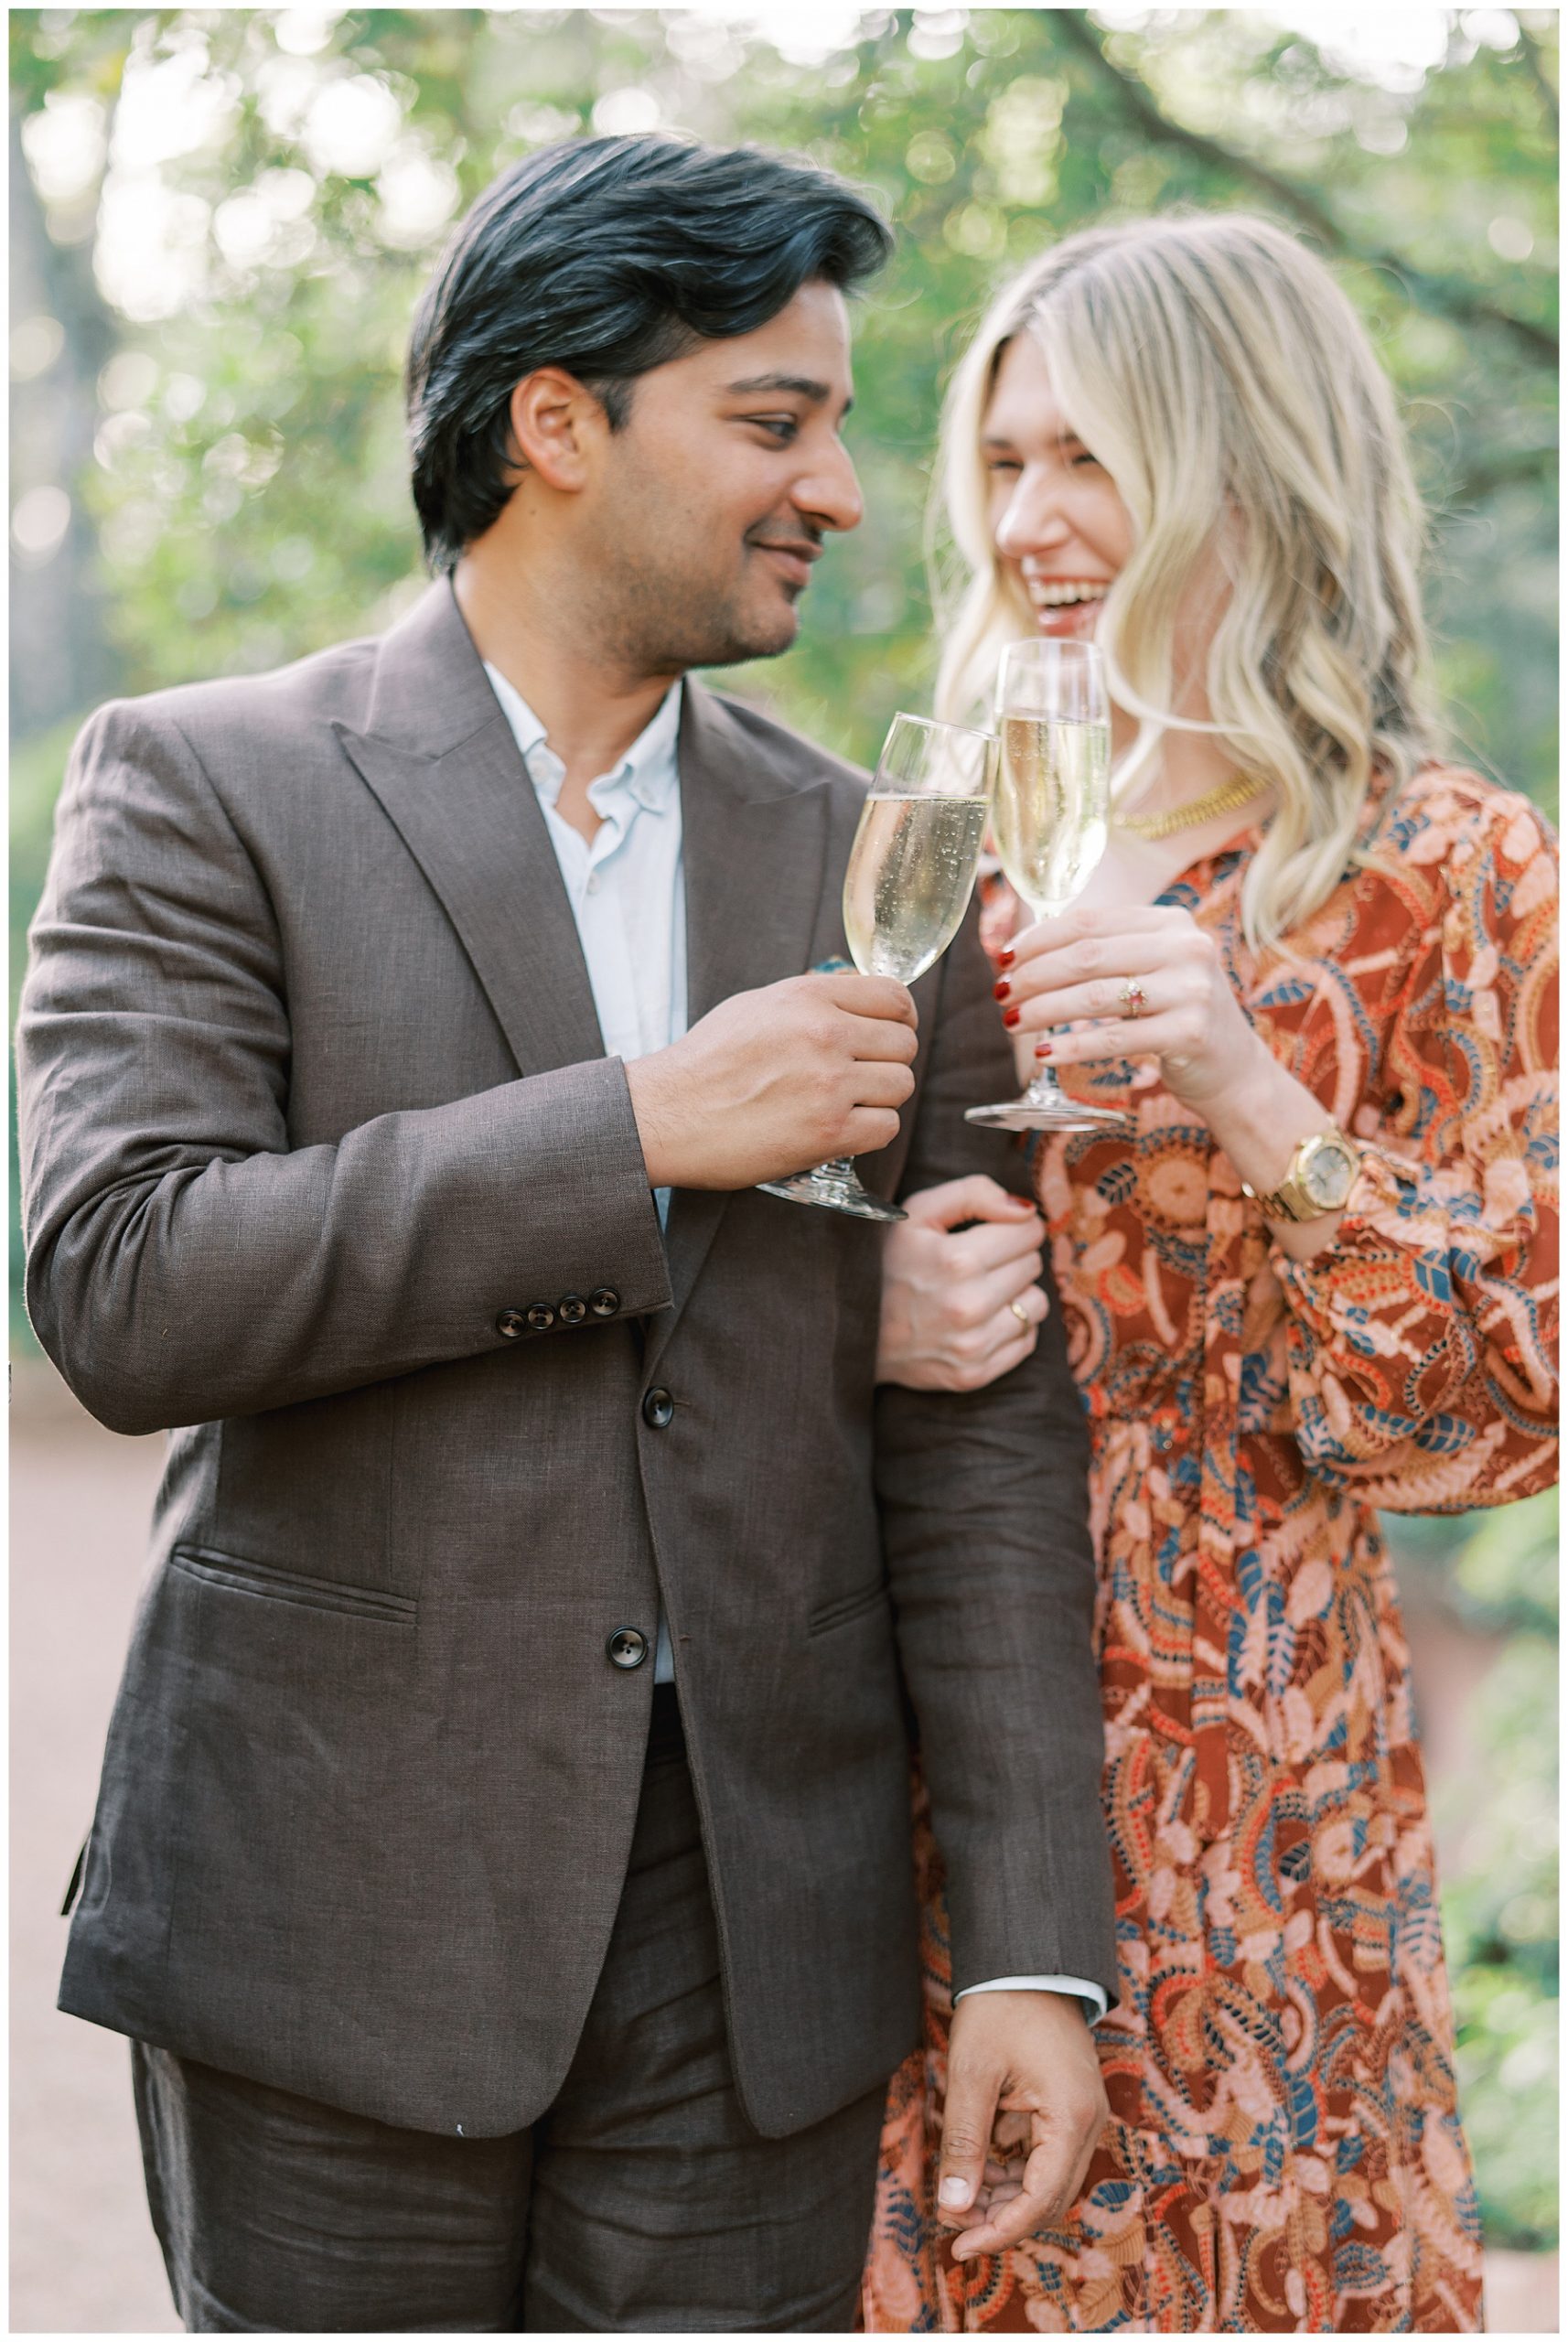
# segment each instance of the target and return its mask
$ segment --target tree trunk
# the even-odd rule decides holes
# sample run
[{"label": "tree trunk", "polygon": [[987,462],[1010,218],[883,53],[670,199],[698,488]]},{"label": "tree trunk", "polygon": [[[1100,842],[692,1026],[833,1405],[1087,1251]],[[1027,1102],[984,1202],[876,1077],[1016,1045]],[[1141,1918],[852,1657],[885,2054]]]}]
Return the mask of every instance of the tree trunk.
[{"label": "tree trunk", "polygon": [[93,705],[115,688],[117,663],[106,628],[102,590],[96,575],[96,534],[80,500],[79,482],[92,456],[98,374],[117,344],[115,323],[92,278],[91,241],[75,248],[54,243],[22,152],[20,105],[14,97],[10,115],[10,177],[12,323],[45,315],[57,319],[65,336],[59,357],[41,375],[12,386],[11,468],[13,502],[36,485],[57,485],[71,496],[71,521],[59,549],[43,564],[11,553],[12,668],[12,736],[20,740]]}]

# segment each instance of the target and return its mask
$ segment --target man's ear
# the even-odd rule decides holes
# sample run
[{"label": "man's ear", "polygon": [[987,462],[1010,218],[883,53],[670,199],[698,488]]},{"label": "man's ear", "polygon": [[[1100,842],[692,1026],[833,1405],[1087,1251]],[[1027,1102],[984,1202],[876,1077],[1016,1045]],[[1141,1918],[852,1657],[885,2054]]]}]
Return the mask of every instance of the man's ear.
[{"label": "man's ear", "polygon": [[566,494],[579,492],[588,483],[595,449],[607,432],[607,419],[600,401],[566,370],[545,366],[525,376],[515,387],[508,406],[511,452],[520,470],[532,471],[548,487]]}]

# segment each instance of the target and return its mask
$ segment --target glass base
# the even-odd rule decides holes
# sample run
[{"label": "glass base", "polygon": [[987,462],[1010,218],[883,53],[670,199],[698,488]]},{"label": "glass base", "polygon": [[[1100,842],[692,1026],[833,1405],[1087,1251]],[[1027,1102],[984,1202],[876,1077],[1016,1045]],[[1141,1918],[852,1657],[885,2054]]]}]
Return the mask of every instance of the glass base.
[{"label": "glass base", "polygon": [[977,1126],[1018,1132],[1042,1130],[1076,1131],[1131,1130],[1133,1118],[1117,1110],[1101,1108],[1079,1102],[1060,1094],[1050,1100],[1033,1101],[1026,1094],[1014,1101],[969,1109],[964,1120]]},{"label": "glass base", "polygon": [[758,1183],[759,1190],[794,1202],[821,1207],[872,1221],[897,1222],[908,1217],[902,1208],[875,1197],[862,1186],[848,1157],[775,1182]]},{"label": "glass base", "polygon": [[1069,1097],[1061,1089],[1049,1066],[1040,1066],[1020,1097],[1013,1101],[967,1110],[965,1120],[978,1126],[1018,1132],[1030,1131],[1098,1132],[1130,1131],[1135,1126],[1133,1117],[1119,1110],[1084,1103]]}]

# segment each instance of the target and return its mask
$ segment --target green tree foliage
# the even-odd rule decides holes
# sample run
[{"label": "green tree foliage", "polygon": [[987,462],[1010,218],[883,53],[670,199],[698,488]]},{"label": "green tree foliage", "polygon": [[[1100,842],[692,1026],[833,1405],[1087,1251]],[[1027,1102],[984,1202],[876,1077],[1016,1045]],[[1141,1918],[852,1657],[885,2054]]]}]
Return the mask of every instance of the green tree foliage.
[{"label": "green tree foliage", "polygon": [[[928,527],[934,424],[950,367],[999,279],[1079,224],[1179,206],[1260,209],[1299,231],[1338,269],[1402,395],[1434,521],[1430,583],[1443,684],[1461,749],[1486,770],[1554,803],[1556,12],[1366,10],[1372,44],[1343,55],[1262,10],[845,10],[836,42],[777,0],[759,25],[703,10],[53,10],[12,12],[14,616],[21,731],[14,779],[13,971],[41,878],[57,783],[74,726],[97,696],[277,662],[385,624],[421,583],[402,436],[399,375],[409,316],[449,223],[498,169],[539,145],[583,131],[664,127],[802,151],[872,188],[899,228],[898,256],[859,315],[852,445],[867,495],[867,521],[821,565],[791,657],[726,678],[829,744],[869,761],[892,711],[929,690],[931,572],[943,549]],[[1460,1857],[1446,1887],[1466,2105],[1492,2240],[1538,2245],[1554,2235],[1555,1837],[1552,1826],[1555,1501],[1463,1522],[1395,1523],[1403,1567],[1503,1649],[1478,1710],[1477,1803],[1447,1818]],[[1419,20],[1438,34],[1424,59],[1375,40],[1379,26]]]},{"label": "green tree foliage", "polygon": [[[1457,1843],[1463,1851],[1443,1900],[1457,2020],[1459,2090],[1475,2159],[1485,2230],[1491,2240],[1531,2250],[1554,2244],[1557,2239],[1559,1989],[1556,1729],[1558,1657],[1554,1633],[1522,1632],[1510,1639],[1477,1695],[1475,1733],[1483,1759]],[[1556,1504],[1551,1509],[1554,1561]]]},{"label": "green tree foliage", "polygon": [[1457,2022],[1460,2099],[1475,2161],[1485,2229],[1488,2240],[1530,2251],[1555,2243],[1557,2233],[1558,2122],[1556,2087],[1559,2002],[1557,1756],[1559,1506],[1555,1489],[1516,1505],[1456,1519],[1390,1518],[1387,1526],[1412,1613],[1435,1611],[1495,1654],[1463,1719],[1474,1761],[1454,1767],[1438,1794],[1434,1813],[1442,1851],[1442,1907]]},{"label": "green tree foliage", "polygon": [[1264,208],[1337,261],[1405,397],[1436,522],[1433,580],[1447,696],[1468,754],[1545,798],[1553,767],[1554,116],[1546,49],[1554,18],[1455,17],[1442,61],[1369,79],[1263,14],[1162,11],[1114,33],[1073,9],[865,15],[843,48],[806,62],[715,16],[628,11],[244,11],[17,13],[10,19],[24,138],[47,165],[74,121],[89,168],[51,207],[69,250],[90,242],[117,325],[118,355],[100,370],[93,461],[67,487],[89,507],[124,689],[282,660],[382,622],[418,573],[404,474],[397,380],[407,320],[447,220],[499,167],[539,143],[593,127],[666,126],[801,149],[875,188],[901,230],[898,259],[861,317],[853,443],[867,487],[868,521],[818,573],[800,648],[786,663],[737,679],[837,747],[867,758],[894,705],[926,688],[931,661],[923,526],[934,422],[949,365],[999,276],[1086,220],[1181,205]]}]

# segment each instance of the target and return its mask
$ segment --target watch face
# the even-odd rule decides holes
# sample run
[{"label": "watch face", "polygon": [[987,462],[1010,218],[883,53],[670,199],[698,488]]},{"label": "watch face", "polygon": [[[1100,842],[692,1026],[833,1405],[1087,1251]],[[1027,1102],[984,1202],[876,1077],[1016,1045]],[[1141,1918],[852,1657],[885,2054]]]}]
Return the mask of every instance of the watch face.
[{"label": "watch face", "polygon": [[1341,1141],[1326,1136],[1313,1149],[1300,1170],[1300,1184],[1311,1202],[1325,1212],[1338,1209],[1344,1205],[1353,1183],[1357,1166],[1355,1153]]}]

